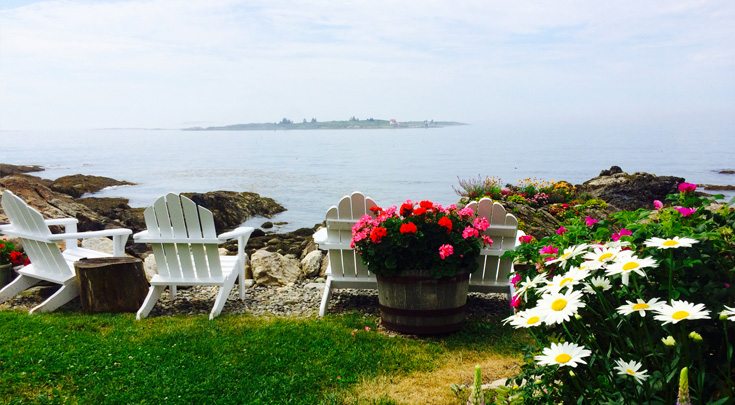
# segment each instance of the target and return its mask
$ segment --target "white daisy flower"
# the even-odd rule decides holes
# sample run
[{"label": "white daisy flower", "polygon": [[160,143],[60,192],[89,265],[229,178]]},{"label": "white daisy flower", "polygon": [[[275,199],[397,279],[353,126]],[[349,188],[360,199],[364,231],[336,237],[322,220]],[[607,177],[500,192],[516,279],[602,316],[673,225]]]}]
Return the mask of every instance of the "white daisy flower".
[{"label": "white daisy flower", "polygon": [[709,312],[703,304],[694,304],[681,300],[672,300],[670,305],[663,303],[653,310],[659,314],[654,317],[656,320],[663,321],[663,325],[670,323],[676,324],[680,321],[685,320],[710,319]]},{"label": "white daisy flower", "polygon": [[631,245],[631,243],[627,241],[617,240],[619,241],[610,241],[604,244],[603,246],[607,248],[613,248],[617,249]]},{"label": "white daisy flower", "polygon": [[681,238],[676,236],[672,238],[665,239],[654,237],[647,240],[643,243],[648,247],[655,247],[661,249],[667,249],[683,247],[691,247],[693,243],[698,243],[698,241],[694,239],[683,237]]},{"label": "white daisy flower", "polygon": [[532,279],[527,276],[525,281],[520,282],[520,287],[516,291],[516,296],[523,296],[524,300],[526,300],[528,292],[532,289],[536,288],[539,284],[545,284],[547,281],[546,275],[542,273],[537,275]]},{"label": "white daisy flower", "polygon": [[587,265],[596,268],[600,268],[605,266],[609,263],[613,262],[621,251],[620,247],[611,247],[599,246],[594,248],[593,252],[589,252],[583,256],[584,259],[593,262]]},{"label": "white daisy flower", "polygon": [[612,288],[612,286],[608,278],[601,276],[597,276],[599,277],[594,277],[590,279],[590,283],[585,284],[583,291],[589,293],[596,293],[596,291],[593,287],[601,290],[602,291],[606,291]]},{"label": "white daisy flower", "polygon": [[577,313],[578,309],[587,306],[581,301],[582,295],[582,291],[576,291],[569,289],[566,293],[556,292],[549,293],[542,295],[537,305],[545,314],[544,322],[549,325],[557,323],[562,323],[568,320]]},{"label": "white daisy flower", "polygon": [[722,315],[726,316],[728,320],[733,321],[735,321],[735,308],[731,308],[727,306],[724,306],[725,310],[722,311],[721,314]]},{"label": "white daisy flower", "polygon": [[636,256],[630,251],[626,251],[619,254],[616,261],[608,266],[605,273],[608,275],[622,274],[622,283],[627,286],[628,284],[629,275],[634,272],[645,278],[647,274],[641,269],[657,266],[657,262],[651,258],[640,258]]},{"label": "white daisy flower", "polygon": [[591,353],[591,351],[582,346],[577,345],[573,343],[564,342],[559,344],[553,342],[549,348],[544,348],[541,355],[535,356],[535,359],[539,365],[557,365],[561,367],[568,366],[576,368],[577,364],[587,364],[583,358],[588,357]]},{"label": "white daisy flower", "polygon": [[575,245],[567,248],[555,259],[546,263],[548,264],[559,263],[561,267],[565,266],[568,261],[586,252],[588,248],[588,244],[581,244],[579,245]]},{"label": "white daisy flower", "polygon": [[545,317],[545,313],[538,308],[532,308],[519,312],[503,320],[504,323],[510,323],[515,329],[522,328],[527,328],[542,325]]},{"label": "white daisy flower", "polygon": [[637,311],[641,317],[645,317],[647,311],[652,311],[657,309],[662,303],[658,298],[653,298],[647,302],[639,298],[635,303],[626,300],[627,304],[618,307],[617,312],[622,315],[629,315]]},{"label": "white daisy flower", "polygon": [[581,270],[578,268],[574,267],[562,275],[557,275],[553,277],[551,281],[538,290],[543,293],[550,292],[559,292],[562,288],[567,287],[571,288],[582,280],[589,276],[589,271],[585,270]]},{"label": "white daisy flower", "polygon": [[642,384],[648,377],[648,370],[639,370],[642,366],[641,362],[633,361],[627,362],[621,359],[615,361],[617,365],[615,368],[618,372],[619,375],[632,376],[637,382]]}]

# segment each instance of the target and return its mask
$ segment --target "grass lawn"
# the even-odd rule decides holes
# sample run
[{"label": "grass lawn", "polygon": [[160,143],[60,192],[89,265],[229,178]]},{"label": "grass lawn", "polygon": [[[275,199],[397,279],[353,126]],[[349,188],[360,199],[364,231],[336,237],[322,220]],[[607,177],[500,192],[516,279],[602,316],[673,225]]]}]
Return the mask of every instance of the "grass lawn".
[{"label": "grass lawn", "polygon": [[387,335],[375,331],[376,318],[354,313],[316,318],[271,318],[246,315],[223,315],[211,322],[203,316],[154,317],[138,322],[130,315],[90,315],[74,313],[59,313],[32,315],[17,311],[0,311],[0,403],[36,402],[123,403],[262,403],[275,404],[298,403],[446,403],[452,400],[449,383],[470,382],[474,364],[481,363],[489,379],[510,375],[519,358],[519,349],[525,342],[525,335],[500,325],[500,321],[469,321],[464,331],[447,337],[421,339]]}]

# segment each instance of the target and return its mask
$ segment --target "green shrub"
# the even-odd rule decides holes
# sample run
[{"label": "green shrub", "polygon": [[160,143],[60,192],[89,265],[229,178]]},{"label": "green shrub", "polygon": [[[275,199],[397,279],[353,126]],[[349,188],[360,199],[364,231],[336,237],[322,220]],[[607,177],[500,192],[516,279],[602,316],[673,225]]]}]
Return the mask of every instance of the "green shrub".
[{"label": "green shrub", "polygon": [[526,402],[553,403],[675,403],[679,386],[678,374],[685,366],[689,372],[689,394],[693,403],[712,401],[735,403],[735,385],[732,338],[735,334],[735,260],[735,209],[714,198],[696,196],[691,189],[667,198],[672,205],[656,211],[621,211],[604,220],[596,221],[592,218],[574,218],[565,222],[557,235],[539,240],[528,240],[508,257],[535,265],[518,271],[516,303],[521,311],[506,320],[517,328],[528,328],[536,343],[527,349],[523,371],[509,383],[519,385],[518,391]]}]

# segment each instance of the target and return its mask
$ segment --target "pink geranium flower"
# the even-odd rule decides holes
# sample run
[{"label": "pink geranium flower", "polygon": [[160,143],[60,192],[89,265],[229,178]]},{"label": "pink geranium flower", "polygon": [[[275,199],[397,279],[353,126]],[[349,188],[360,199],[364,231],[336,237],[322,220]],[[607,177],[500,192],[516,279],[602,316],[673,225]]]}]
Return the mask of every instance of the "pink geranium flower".
[{"label": "pink geranium flower", "polygon": [[518,238],[520,243],[523,244],[531,243],[533,241],[534,237],[531,235],[523,235]]},{"label": "pink geranium flower", "polygon": [[554,255],[558,253],[558,248],[555,247],[551,245],[547,245],[547,246],[542,247],[539,251],[540,254],[545,255]]},{"label": "pink geranium flower", "polygon": [[486,235],[482,235],[481,238],[483,242],[486,246],[492,246],[492,245],[494,242],[490,237]]},{"label": "pink geranium flower", "polygon": [[687,217],[691,215],[697,211],[697,208],[679,207],[674,208],[683,216],[681,217]]},{"label": "pink geranium flower", "polygon": [[685,182],[683,182],[678,185],[678,190],[683,193],[687,193],[692,192],[696,190],[697,186],[696,184]]},{"label": "pink geranium flower", "polygon": [[480,235],[477,229],[471,226],[467,226],[463,231],[461,236],[465,239],[472,237],[476,237]]},{"label": "pink geranium flower", "polygon": [[653,204],[655,210],[659,210],[663,208],[663,203],[659,200],[655,200],[654,199]]},{"label": "pink geranium flower", "polygon": [[454,253],[454,249],[452,245],[446,244],[445,244],[439,247],[439,254],[442,260],[446,259],[447,257],[452,255]]},{"label": "pink geranium flower", "polygon": [[600,221],[589,216],[588,215],[585,219],[585,223],[587,227],[591,227],[598,223]]},{"label": "pink geranium flower", "polygon": [[520,305],[521,299],[520,295],[516,295],[512,297],[510,304],[511,307],[516,308]]},{"label": "pink geranium flower", "polygon": [[510,279],[510,283],[514,286],[520,281],[522,277],[520,273],[515,273],[513,277]]},{"label": "pink geranium flower", "polygon": [[556,230],[556,234],[561,235],[562,235],[567,232],[567,229],[563,226],[561,226]]},{"label": "pink geranium flower", "polygon": [[615,233],[612,234],[611,239],[614,241],[619,241],[621,237],[625,236],[629,236],[633,234],[632,233],[631,231],[625,228],[622,228],[619,232]]},{"label": "pink geranium flower", "polygon": [[473,224],[476,229],[480,231],[484,231],[487,230],[490,225],[486,217],[479,217],[475,219]]},{"label": "pink geranium flower", "polygon": [[460,217],[468,217],[474,215],[474,211],[469,207],[465,207],[463,208],[457,212]]}]

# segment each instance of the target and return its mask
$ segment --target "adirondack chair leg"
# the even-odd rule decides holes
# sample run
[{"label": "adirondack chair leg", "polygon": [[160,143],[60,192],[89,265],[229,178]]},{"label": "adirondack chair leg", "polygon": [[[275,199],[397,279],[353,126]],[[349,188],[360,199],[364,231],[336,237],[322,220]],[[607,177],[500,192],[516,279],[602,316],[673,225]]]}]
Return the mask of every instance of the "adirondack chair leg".
[{"label": "adirondack chair leg", "polygon": [[239,299],[244,301],[245,297],[245,290],[246,286],[245,273],[244,266],[241,266],[238,283],[239,285]]},{"label": "adirondack chair leg", "polygon": [[319,312],[319,316],[322,317],[325,315],[328,303],[331,297],[332,292],[331,289],[332,281],[331,277],[328,277],[325,286],[320,306]]},{"label": "adirondack chair leg", "polygon": [[40,282],[41,280],[30,277],[23,275],[19,275],[17,278],[0,290],[0,304],[10,299],[25,290]]},{"label": "adirondack chair leg", "polygon": [[214,306],[210,314],[209,320],[211,320],[218,316],[221,312],[228,297],[230,292],[234,286],[234,284],[239,274],[234,272],[225,280],[224,284],[220,288],[216,298]]},{"label": "adirondack chair leg", "polygon": [[176,285],[173,285],[169,286],[170,299],[173,300],[176,298],[177,292],[177,287]]},{"label": "adirondack chair leg", "polygon": [[37,306],[31,309],[29,313],[33,314],[37,312],[50,312],[67,303],[79,295],[79,288],[74,279],[72,279],[65,284],[57,291],[47,299]]},{"label": "adirondack chair leg", "polygon": [[139,320],[148,316],[148,315],[159,299],[161,295],[165,288],[165,286],[151,286],[143,304],[139,310],[136,315],[136,319]]}]

